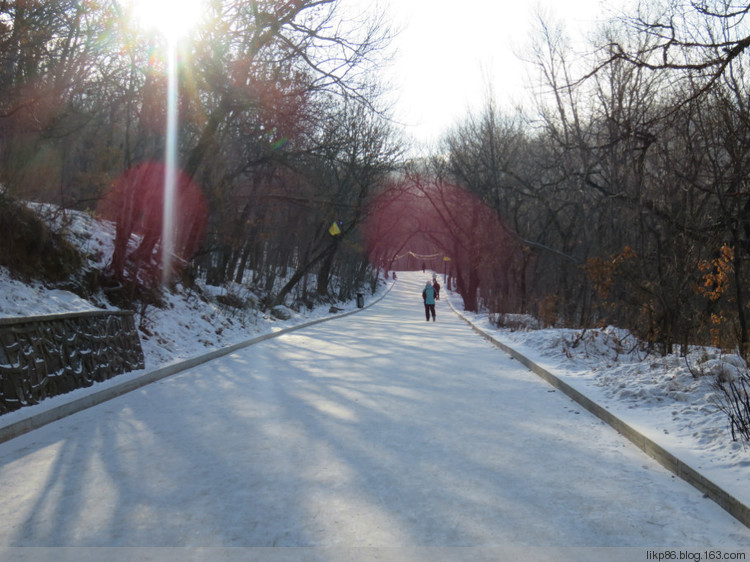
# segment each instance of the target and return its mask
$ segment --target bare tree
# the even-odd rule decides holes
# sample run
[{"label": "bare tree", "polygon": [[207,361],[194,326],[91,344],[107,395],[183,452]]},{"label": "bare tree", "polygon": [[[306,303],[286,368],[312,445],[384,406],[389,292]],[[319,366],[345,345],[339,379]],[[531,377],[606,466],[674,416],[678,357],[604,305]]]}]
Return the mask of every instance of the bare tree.
[{"label": "bare tree", "polygon": [[721,0],[665,0],[657,3],[642,1],[635,15],[621,19],[637,39],[633,45],[623,41],[613,40],[604,45],[607,56],[593,69],[592,74],[614,62],[620,60],[641,68],[669,73],[675,86],[687,79],[691,82],[691,88],[684,90],[687,100],[708,92],[719,79],[731,72],[731,63],[741,58],[750,46],[750,37],[747,26],[747,18],[750,7]]}]

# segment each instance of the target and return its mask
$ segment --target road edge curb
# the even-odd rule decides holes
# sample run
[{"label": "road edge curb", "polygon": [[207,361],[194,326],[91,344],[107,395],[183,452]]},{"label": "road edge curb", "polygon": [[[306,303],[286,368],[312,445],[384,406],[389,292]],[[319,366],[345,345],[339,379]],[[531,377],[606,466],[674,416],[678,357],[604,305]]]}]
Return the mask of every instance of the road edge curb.
[{"label": "road edge curb", "polygon": [[712,500],[746,527],[750,528],[750,507],[713,482],[673,454],[637,430],[573,387],[511,347],[501,342],[477,326],[468,318],[454,307],[448,298],[450,308],[475,331],[538,376],[573,400],[582,407],[609,425],[649,456],[675,475],[688,483]]},{"label": "road edge curb", "polygon": [[81,411],[118,397],[168,377],[261,342],[327,321],[338,319],[361,312],[378,303],[388,295],[397,281],[394,280],[381,296],[362,307],[349,311],[308,321],[297,325],[287,327],[275,332],[271,332],[194,357],[153,370],[136,377],[69,401],[39,413],[32,413],[25,417],[0,428],[0,444]]}]

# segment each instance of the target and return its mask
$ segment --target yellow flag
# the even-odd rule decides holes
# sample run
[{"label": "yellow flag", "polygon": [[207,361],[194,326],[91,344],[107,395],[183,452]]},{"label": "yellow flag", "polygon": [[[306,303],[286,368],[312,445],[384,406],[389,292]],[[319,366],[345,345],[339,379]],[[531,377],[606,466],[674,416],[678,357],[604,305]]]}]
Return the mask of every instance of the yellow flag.
[{"label": "yellow flag", "polygon": [[328,230],[331,235],[334,236],[341,234],[341,231],[339,227],[336,222],[333,222],[332,226]]}]

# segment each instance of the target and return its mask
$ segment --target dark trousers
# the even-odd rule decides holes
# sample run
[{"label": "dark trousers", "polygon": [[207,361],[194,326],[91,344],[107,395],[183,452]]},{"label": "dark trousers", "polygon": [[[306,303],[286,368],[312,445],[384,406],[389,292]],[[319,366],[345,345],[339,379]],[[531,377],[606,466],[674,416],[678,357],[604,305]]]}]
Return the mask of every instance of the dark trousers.
[{"label": "dark trousers", "polygon": [[432,316],[433,321],[435,321],[435,304],[426,304],[425,302],[425,310],[426,320],[429,321],[430,319],[430,313]]}]

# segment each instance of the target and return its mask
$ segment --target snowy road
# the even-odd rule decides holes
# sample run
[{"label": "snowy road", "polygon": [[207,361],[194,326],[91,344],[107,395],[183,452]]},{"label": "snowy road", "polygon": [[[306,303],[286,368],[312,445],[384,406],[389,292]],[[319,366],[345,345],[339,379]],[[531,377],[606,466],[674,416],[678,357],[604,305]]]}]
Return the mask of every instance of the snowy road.
[{"label": "snowy road", "polygon": [[361,313],[310,327],[259,344],[92,408],[0,445],[0,546],[490,546],[628,546],[749,548],[750,531],[701,494],[657,465],[609,428],[490,345],[439,302],[437,323],[425,323],[420,293],[424,275],[404,274],[386,300]]}]

